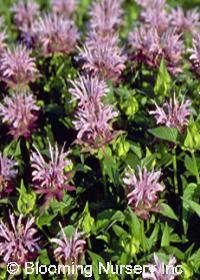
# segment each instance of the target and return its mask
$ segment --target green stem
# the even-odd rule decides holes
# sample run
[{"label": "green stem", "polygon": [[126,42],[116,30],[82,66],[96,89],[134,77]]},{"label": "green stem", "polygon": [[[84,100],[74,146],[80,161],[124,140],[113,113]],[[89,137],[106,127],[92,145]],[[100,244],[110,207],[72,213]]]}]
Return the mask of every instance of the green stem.
[{"label": "green stem", "polygon": [[173,163],[174,177],[174,181],[175,193],[178,194],[178,186],[177,171],[177,165],[176,150],[176,146],[173,150]]},{"label": "green stem", "polygon": [[200,179],[198,167],[196,159],[194,152],[195,151],[191,151],[192,158],[194,166],[196,179],[197,179],[197,183],[199,186],[200,182]]}]

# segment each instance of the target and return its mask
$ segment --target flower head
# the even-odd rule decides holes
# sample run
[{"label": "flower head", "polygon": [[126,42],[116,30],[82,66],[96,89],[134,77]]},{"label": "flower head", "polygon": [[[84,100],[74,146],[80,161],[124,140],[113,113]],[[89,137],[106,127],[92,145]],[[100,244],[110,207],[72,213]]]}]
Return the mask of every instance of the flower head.
[{"label": "flower head", "polygon": [[109,36],[104,40],[100,37],[98,37],[96,33],[91,34],[80,53],[80,58],[83,62],[83,69],[86,69],[94,75],[98,74],[102,76],[103,78],[112,80],[113,82],[117,82],[122,72],[125,68],[126,57],[123,53],[122,49],[118,48],[118,36]]},{"label": "flower head", "polygon": [[156,171],[149,171],[148,172],[146,168],[141,169],[139,166],[138,171],[138,177],[134,174],[133,170],[130,169],[130,171],[126,172],[124,180],[123,180],[125,184],[129,187],[129,192],[127,196],[128,200],[128,204],[130,204],[133,208],[136,214],[140,217],[144,219],[148,219],[149,217],[149,212],[152,211],[158,211],[158,208],[156,204],[158,199],[158,197],[157,193],[162,191],[164,190],[164,186],[159,183],[160,175],[161,177],[161,173],[160,171],[154,172]]},{"label": "flower head", "polygon": [[140,63],[142,62],[153,68],[157,68],[160,62],[160,58],[162,51],[160,44],[160,38],[156,30],[157,29],[150,28],[144,27],[146,26],[142,26],[138,28],[135,28],[129,35],[129,43],[131,52],[132,60]]},{"label": "flower head", "polygon": [[189,10],[185,12],[181,7],[177,7],[177,8],[172,10],[170,16],[170,22],[173,27],[176,28],[177,32],[181,33],[186,31],[189,32],[195,33],[195,31],[197,31],[200,26],[200,15],[197,9]]},{"label": "flower head", "polygon": [[113,120],[118,116],[118,113],[113,110],[112,106],[107,105],[101,106],[95,106],[92,102],[86,104],[83,109],[79,107],[75,115],[76,119],[73,123],[75,128],[78,132],[77,139],[80,144],[84,144],[90,147],[95,149],[100,147],[107,143],[111,142],[116,135],[116,131],[113,131],[112,124]]},{"label": "flower head", "polygon": [[17,223],[13,214],[9,214],[10,222],[10,226],[1,221],[0,224],[0,256],[2,256],[5,263],[14,262],[18,264],[23,265],[27,261],[34,259],[39,249],[38,243],[38,238],[33,237],[37,232],[34,226],[34,222],[35,222],[34,218],[28,219],[26,224],[22,215],[19,216]]},{"label": "flower head", "polygon": [[62,15],[70,17],[73,13],[75,11],[76,5],[76,1],[74,0],[52,0],[52,7],[53,13],[60,14],[64,14]]},{"label": "flower head", "polygon": [[35,62],[35,58],[30,57],[31,52],[24,46],[20,45],[19,45],[12,50],[8,50],[3,53],[1,58],[0,60],[1,64],[0,66],[0,70],[2,73],[3,79],[7,82],[9,86],[16,88],[17,87],[24,87],[35,80],[38,73]]},{"label": "flower head", "polygon": [[42,17],[40,17],[38,21],[36,21],[33,27],[34,34],[37,36],[37,42],[41,47],[44,55],[47,55],[55,53],[59,53],[68,54],[74,51],[79,35],[78,31],[73,21],[61,15],[55,14],[47,14]]},{"label": "flower head", "polygon": [[104,105],[101,98],[107,94],[108,89],[105,83],[97,78],[90,77],[81,77],[77,80],[75,82],[71,82],[73,86],[70,90],[70,92],[77,101],[78,99],[78,108],[76,114],[76,119],[74,122],[75,128],[78,132],[77,138],[80,143],[90,147],[91,148],[98,148],[109,142],[113,140],[116,135],[112,128],[112,123],[113,119],[117,117],[118,113],[113,110],[112,106],[108,105]]},{"label": "flower head", "polygon": [[189,121],[188,118],[190,116],[191,112],[190,105],[191,107],[191,101],[189,100],[184,101],[184,98],[181,103],[179,103],[174,94],[174,97],[169,100],[169,102],[164,103],[162,107],[159,107],[155,102],[156,109],[149,112],[152,115],[154,115],[156,120],[157,124],[162,124],[166,126],[166,127],[170,127],[178,129],[179,132],[183,132],[187,126]]},{"label": "flower head", "polygon": [[81,107],[91,101],[98,104],[100,101],[101,103],[101,98],[107,94],[109,90],[104,80],[100,80],[98,77],[80,76],[77,80],[73,81],[71,80],[70,82],[72,86],[73,87],[69,89],[69,91],[73,97],[73,98],[79,102],[79,107]]},{"label": "flower head", "polygon": [[176,278],[176,273],[174,273],[174,269],[176,262],[176,261],[175,257],[171,257],[167,265],[159,259],[157,255],[154,252],[154,264],[150,264],[151,268],[152,266],[152,271],[150,272],[143,272],[142,277],[142,279],[155,280],[172,280]]},{"label": "flower head", "polygon": [[35,2],[31,0],[27,1],[21,0],[19,2],[14,4],[12,7],[12,11],[14,14],[14,19],[15,23],[20,30],[21,30],[22,27],[27,26],[25,27],[30,27],[35,19],[39,14],[39,5]]},{"label": "flower head", "polygon": [[13,180],[16,176],[18,172],[17,173],[16,166],[16,162],[10,159],[7,156],[3,155],[0,151],[0,197],[1,197],[9,193],[13,190]]},{"label": "flower head", "polygon": [[35,129],[36,125],[36,122],[37,118],[36,113],[39,109],[40,108],[36,105],[36,101],[32,94],[28,94],[21,92],[23,93],[13,93],[11,97],[7,96],[3,99],[3,104],[0,104],[0,115],[2,118],[3,123],[5,123],[9,125],[9,134],[10,134],[16,139],[22,136],[26,138],[30,138],[31,132]]},{"label": "flower head", "polygon": [[64,145],[60,152],[59,152],[57,144],[53,148],[50,143],[49,141],[49,152],[50,158],[45,159],[37,148],[34,149],[37,151],[32,152],[31,157],[31,166],[33,170],[32,175],[32,179],[37,193],[45,194],[46,203],[54,196],[58,201],[62,199],[64,190],[74,190],[75,188],[67,184],[70,178],[71,172],[65,170],[70,167],[71,161],[67,159],[69,152],[64,152]]},{"label": "flower head", "polygon": [[192,66],[192,69],[199,79],[200,75],[200,34],[197,34],[193,39],[193,46],[189,51],[191,54],[189,58],[190,61]]},{"label": "flower head", "polygon": [[183,42],[180,37],[180,35],[176,33],[174,29],[169,28],[160,36],[155,28],[140,27],[129,34],[129,44],[131,49],[132,59],[139,62],[143,62],[149,66],[153,68],[158,69],[160,65],[162,57],[164,58],[168,69],[171,74],[175,75],[182,71],[181,66],[182,55],[184,50],[183,46]]},{"label": "flower head", "polygon": [[112,35],[115,30],[116,27],[121,23],[121,19],[123,12],[121,7],[122,3],[122,0],[102,0],[94,2],[93,1],[92,7],[91,5],[90,16],[91,16],[90,25],[91,30],[97,32],[98,36],[102,36],[103,37],[107,35]]},{"label": "flower head", "polygon": [[82,239],[83,233],[81,232],[75,231],[74,235],[69,238],[67,238],[67,237],[62,226],[60,224],[61,230],[61,236],[58,240],[58,238],[52,238],[51,241],[57,245],[57,247],[54,251],[54,253],[56,260],[60,263],[67,265],[75,264],[75,265],[79,264],[84,253],[84,249],[86,242],[83,238]]}]

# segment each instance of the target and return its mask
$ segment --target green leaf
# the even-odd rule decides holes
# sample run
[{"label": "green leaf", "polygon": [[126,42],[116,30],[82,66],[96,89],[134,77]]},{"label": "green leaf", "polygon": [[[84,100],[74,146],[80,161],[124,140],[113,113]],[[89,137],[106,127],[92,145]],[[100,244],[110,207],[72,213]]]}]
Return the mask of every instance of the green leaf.
[{"label": "green leaf", "polygon": [[176,215],[173,210],[168,204],[162,203],[160,206],[160,213],[165,216],[177,221],[179,220],[177,216]]},{"label": "green leaf", "polygon": [[97,280],[101,279],[99,272],[99,263],[101,263],[105,266],[106,266],[105,263],[104,259],[99,255],[89,250],[87,251],[92,261],[93,271],[95,280]]},{"label": "green leaf", "polygon": [[170,245],[170,231],[169,227],[167,223],[165,223],[165,225],[161,241],[161,247],[166,247]]},{"label": "green leaf", "polygon": [[18,211],[23,214],[26,215],[30,213],[34,208],[36,200],[36,196],[35,192],[31,191],[28,192],[25,187],[24,184],[23,179],[21,182],[20,189],[18,189],[18,190],[20,194],[17,204]]},{"label": "green leaf", "polygon": [[162,59],[159,70],[156,82],[154,89],[155,94],[161,96],[166,96],[169,92],[171,88],[171,77],[168,72],[167,69],[164,59]]},{"label": "green leaf", "polygon": [[196,174],[194,163],[191,157],[187,155],[186,155],[184,160],[184,164],[186,168],[191,174],[195,176]]},{"label": "green leaf", "polygon": [[79,221],[79,224],[83,229],[86,234],[90,233],[94,228],[95,219],[94,221],[94,219],[90,214],[88,203],[88,201],[85,206],[84,210]]},{"label": "green leaf", "polygon": [[188,204],[193,211],[200,217],[200,204],[197,203],[193,201],[187,201]]},{"label": "green leaf", "polygon": [[174,128],[162,127],[163,126],[155,128],[154,129],[150,129],[148,130],[149,132],[150,133],[156,137],[160,139],[166,140],[172,142],[177,143],[178,133],[177,129]]}]

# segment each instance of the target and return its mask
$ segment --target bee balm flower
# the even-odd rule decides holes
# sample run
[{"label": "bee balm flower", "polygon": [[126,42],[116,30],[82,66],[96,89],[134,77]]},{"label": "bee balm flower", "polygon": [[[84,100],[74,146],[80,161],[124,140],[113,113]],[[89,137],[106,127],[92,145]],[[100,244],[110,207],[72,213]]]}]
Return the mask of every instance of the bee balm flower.
[{"label": "bee balm flower", "polygon": [[41,47],[44,55],[48,55],[52,54],[57,53],[69,54],[74,51],[79,35],[78,31],[73,21],[61,15],[55,14],[47,14],[39,18],[35,23],[33,27],[34,34],[37,36],[37,42]]},{"label": "bee balm flower", "polygon": [[24,265],[26,261],[34,260],[39,250],[38,242],[38,238],[34,237],[37,231],[34,227],[34,222],[35,222],[34,218],[27,219],[26,224],[22,215],[19,216],[17,223],[13,214],[9,214],[10,222],[10,226],[1,221],[0,224],[0,255],[3,259],[6,264],[10,262],[15,262],[20,265]]},{"label": "bee balm flower", "polygon": [[70,89],[70,93],[79,101],[77,111],[75,117],[77,118],[74,122],[75,128],[78,132],[77,138],[79,143],[95,149],[100,147],[107,143],[111,142],[116,135],[116,131],[113,131],[112,124],[113,120],[118,116],[118,113],[114,111],[112,106],[108,105],[104,105],[101,98],[107,93],[108,89],[103,81],[96,78],[88,78],[80,77],[76,82],[71,82],[74,87]]},{"label": "bee balm flower", "polygon": [[[174,272],[176,261],[175,257],[171,257],[168,264],[166,264],[160,260],[156,254],[154,252],[154,264],[150,264],[152,271],[148,272],[143,272],[142,277],[142,279],[155,280],[171,280],[176,279],[176,273]],[[167,267],[167,272],[166,270]]]},{"label": "bee balm flower", "polygon": [[10,159],[7,156],[3,155],[0,151],[0,197],[1,197],[9,193],[13,190],[13,180],[17,174],[18,173],[16,169],[16,162]]},{"label": "bee balm flower", "polygon": [[84,253],[84,249],[86,242],[83,238],[82,239],[83,233],[81,232],[75,231],[74,235],[69,238],[67,238],[67,237],[61,225],[60,224],[61,230],[61,234],[60,238],[53,238],[52,237],[51,242],[56,244],[57,246],[58,247],[54,250],[54,254],[56,259],[59,263],[67,265],[71,265],[73,264],[75,265],[79,264]]},{"label": "bee balm flower", "polygon": [[5,123],[9,125],[9,134],[10,134],[16,139],[17,139],[21,136],[26,137],[24,138],[29,138],[32,132],[36,127],[36,123],[37,117],[36,112],[39,111],[39,107],[36,105],[36,101],[32,94],[20,93],[13,93],[11,97],[7,96],[3,99],[3,104],[0,104],[0,115],[2,118],[3,123]]},{"label": "bee balm flower", "polygon": [[75,0],[52,0],[52,7],[53,13],[60,14],[64,14],[62,15],[70,17],[73,13],[75,11],[76,5]]},{"label": "bee balm flower", "polygon": [[173,100],[172,97],[169,102],[164,103],[162,107],[159,107],[155,102],[156,109],[149,112],[152,115],[154,115],[156,120],[157,124],[162,124],[168,127],[172,127],[177,129],[179,132],[183,132],[184,130],[187,126],[189,121],[188,118],[190,116],[191,112],[190,105],[191,107],[191,101],[189,100],[184,101],[183,99],[181,103],[179,103],[174,94]]},{"label": "bee balm flower", "polygon": [[0,62],[1,63],[0,68],[3,78],[8,84],[10,86],[14,88],[18,87],[22,87],[22,88],[26,86],[31,82],[35,81],[36,77],[38,73],[35,62],[35,58],[30,57],[31,52],[21,45],[16,46],[13,50],[8,50],[3,53]]},{"label": "bee balm flower", "polygon": [[128,204],[130,204],[133,208],[136,214],[137,215],[143,219],[148,219],[149,217],[149,213],[152,211],[158,211],[158,206],[156,205],[158,200],[158,196],[157,193],[162,191],[164,190],[164,186],[159,183],[160,175],[161,177],[161,173],[160,171],[154,172],[156,171],[147,171],[147,168],[141,169],[139,166],[138,171],[138,177],[134,174],[133,170],[127,171],[125,175],[124,181],[125,185],[127,185],[129,189],[129,192],[127,196],[128,200]]},{"label": "bee balm flower", "polygon": [[31,157],[31,166],[33,170],[32,175],[32,179],[37,193],[44,194],[47,203],[53,196],[58,200],[62,200],[64,190],[68,190],[70,191],[76,189],[67,183],[70,178],[71,172],[65,171],[71,165],[71,161],[67,159],[69,153],[64,151],[64,145],[60,153],[56,144],[53,148],[49,141],[49,149],[50,159],[45,159],[37,148],[35,152],[32,152]]}]

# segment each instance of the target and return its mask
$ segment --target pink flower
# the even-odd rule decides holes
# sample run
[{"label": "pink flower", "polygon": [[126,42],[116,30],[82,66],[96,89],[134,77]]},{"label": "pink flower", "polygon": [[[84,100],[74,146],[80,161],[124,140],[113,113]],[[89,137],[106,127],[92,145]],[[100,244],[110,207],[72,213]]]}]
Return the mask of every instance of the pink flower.
[{"label": "pink flower", "polygon": [[158,211],[158,207],[156,204],[158,200],[158,196],[157,193],[163,191],[165,187],[158,182],[162,173],[160,171],[154,172],[156,171],[149,171],[148,172],[146,168],[141,169],[139,166],[138,171],[138,177],[134,174],[133,170],[130,169],[125,175],[124,181],[125,185],[127,185],[129,189],[129,192],[127,196],[128,200],[128,204],[130,204],[133,208],[136,214],[137,215],[143,219],[148,219],[149,217],[149,212],[154,211]]},{"label": "pink flower", "polygon": [[160,260],[156,254],[154,252],[154,264],[150,264],[150,272],[146,272],[146,271],[142,273],[142,279],[155,280],[171,280],[175,279],[177,274],[174,272],[176,261],[175,257],[171,257],[168,264],[166,264]]},{"label": "pink flower", "polygon": [[139,27],[141,28],[137,28],[132,31],[129,35],[129,42],[132,58],[132,60],[140,63],[142,62],[146,64],[151,67],[156,68],[159,66],[160,62],[160,57],[162,54],[162,50],[160,44],[160,38],[156,30],[157,29],[149,28],[148,28],[144,26]]},{"label": "pink flower", "polygon": [[108,143],[112,141],[115,137],[117,133],[113,129],[111,125],[113,121],[119,114],[113,110],[112,106],[107,105],[101,106],[96,107],[93,103],[87,103],[87,105],[82,108],[78,108],[76,115],[76,119],[73,123],[75,128],[78,132],[77,139],[80,144],[85,144],[91,148],[97,149]]},{"label": "pink flower", "polygon": [[7,156],[3,155],[0,151],[0,197],[4,196],[11,192],[13,189],[13,180],[16,176],[18,172],[17,173],[16,166],[16,162],[10,159]]},{"label": "pink flower", "polygon": [[2,256],[5,263],[14,262],[20,265],[24,265],[25,262],[31,260],[35,259],[36,256],[39,249],[38,243],[38,238],[33,237],[37,232],[34,226],[34,222],[35,222],[34,218],[28,219],[26,223],[22,221],[25,219],[20,215],[17,222],[13,214],[9,214],[10,222],[10,226],[1,221],[0,222],[0,255]]},{"label": "pink flower", "polygon": [[197,34],[193,39],[193,46],[189,51],[191,54],[189,58],[190,61],[192,66],[192,69],[199,79],[200,75],[200,34]]},{"label": "pink flower", "polygon": [[46,203],[48,203],[51,198],[54,197],[58,200],[62,200],[64,190],[68,190],[70,191],[76,189],[67,183],[70,179],[71,172],[65,170],[70,167],[71,161],[67,159],[69,152],[64,152],[64,145],[59,153],[57,144],[53,149],[49,141],[49,151],[50,159],[45,159],[37,148],[35,148],[36,151],[31,153],[31,166],[33,170],[32,175],[32,179],[37,193],[45,194]]},{"label": "pink flower", "polygon": [[76,1],[74,0],[52,0],[52,7],[53,13],[60,14],[64,14],[62,15],[70,17],[72,15],[76,8]]},{"label": "pink flower", "polygon": [[95,33],[91,33],[81,52],[79,57],[83,62],[83,69],[85,69],[92,73],[95,76],[97,73],[103,77],[103,78],[112,80],[114,82],[118,81],[121,74],[125,68],[126,57],[123,53],[122,49],[118,48],[118,36],[109,36],[104,40]]},{"label": "pink flower", "polygon": [[112,35],[115,30],[115,28],[121,24],[122,17],[123,11],[121,7],[122,5],[122,0],[103,0],[99,1],[96,1],[92,4],[90,12],[91,19],[90,22],[90,29],[95,32],[97,32],[98,36],[102,36],[103,37],[107,35]]},{"label": "pink flower", "polygon": [[170,28],[165,31],[160,37],[156,29],[144,27],[139,28],[130,33],[129,38],[129,43],[131,51],[132,59],[140,63],[142,62],[153,68],[158,69],[160,65],[161,59],[164,58],[168,69],[171,74],[176,75],[182,71],[181,65],[182,57],[184,49],[182,40],[175,30]]},{"label": "pink flower", "polygon": [[162,124],[166,126],[167,127],[172,127],[178,129],[179,132],[183,132],[187,126],[189,121],[188,118],[190,116],[191,112],[190,105],[191,107],[191,101],[189,100],[184,101],[184,98],[181,103],[182,104],[179,103],[174,94],[174,97],[169,100],[169,102],[164,103],[162,107],[159,107],[155,102],[156,109],[149,112],[152,115],[154,115],[156,120],[157,124]]},{"label": "pink flower", "polygon": [[186,31],[189,32],[195,33],[199,28],[200,26],[200,15],[197,9],[189,10],[185,12],[181,7],[177,7],[177,8],[172,10],[170,16],[170,22],[173,27],[176,28],[177,31],[181,33]]},{"label": "pink flower", "polygon": [[74,87],[69,90],[75,99],[79,101],[77,111],[75,116],[77,120],[73,121],[75,128],[78,132],[77,138],[79,143],[90,147],[96,149],[113,140],[116,135],[116,131],[113,131],[112,124],[113,120],[118,116],[118,113],[113,110],[112,106],[108,105],[104,105],[101,99],[103,96],[107,94],[108,90],[105,83],[97,78],[81,77],[74,82],[71,82]]},{"label": "pink flower", "polygon": [[8,84],[10,86],[14,88],[19,87],[24,87],[28,85],[30,81],[31,82],[35,81],[36,78],[38,73],[35,62],[35,58],[30,57],[31,52],[24,46],[20,45],[19,45],[12,50],[8,50],[3,53],[1,58],[0,61],[1,65],[0,66],[0,70],[2,73],[3,78]]},{"label": "pink flower", "polygon": [[98,104],[100,101],[101,103],[101,98],[107,94],[109,90],[104,80],[100,80],[98,77],[80,76],[77,80],[73,81],[71,80],[70,82],[72,86],[73,87],[69,89],[69,91],[74,98],[75,101],[76,99],[79,103],[79,107],[81,107],[91,101]]},{"label": "pink flower", "polygon": [[149,27],[151,28],[155,28],[159,34],[160,35],[168,28],[169,24],[169,19],[168,15],[166,11],[166,1],[164,0],[149,0],[151,1],[146,1],[146,2],[145,6],[143,3],[144,10],[141,13],[140,17],[143,22]]},{"label": "pink flower", "polygon": [[84,249],[86,242],[83,238],[82,240],[83,233],[81,232],[75,231],[74,235],[69,238],[67,238],[67,237],[62,226],[60,224],[61,231],[61,235],[59,239],[57,238],[52,238],[51,241],[57,245],[57,247],[54,251],[54,254],[57,261],[62,264],[69,265],[75,264],[75,265],[79,264],[82,258],[84,253]]},{"label": "pink flower", "polygon": [[14,4],[12,7],[12,11],[14,14],[14,19],[15,23],[19,29],[20,30],[24,27],[31,27],[32,24],[35,19],[39,14],[39,5],[35,2],[31,0],[27,1],[21,0],[19,2]]},{"label": "pink flower", "polygon": [[69,54],[75,50],[76,44],[79,38],[79,34],[77,29],[73,21],[61,15],[53,14],[47,14],[37,20],[33,27],[34,34],[37,36],[37,42],[41,47],[44,55],[50,55],[48,54],[58,53]]},{"label": "pink flower", "polygon": [[37,118],[36,113],[39,109],[40,108],[36,105],[36,101],[32,94],[20,93],[15,93],[17,92],[13,93],[11,97],[6,96],[3,101],[4,105],[0,103],[0,115],[2,118],[3,123],[5,123],[9,125],[9,133],[16,139],[17,139],[21,136],[26,137],[24,138],[29,138],[32,132],[35,128],[36,126],[36,122]]}]

